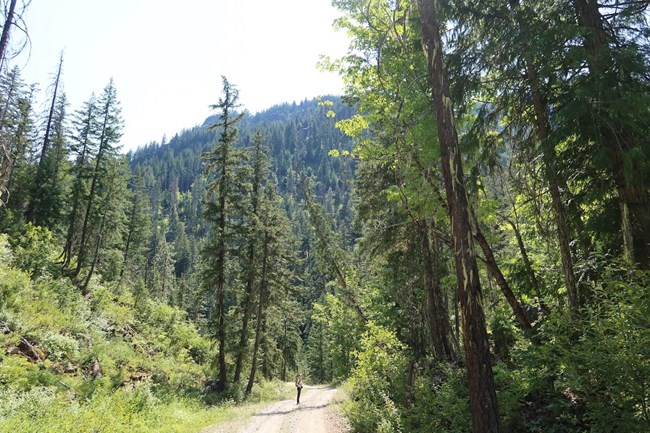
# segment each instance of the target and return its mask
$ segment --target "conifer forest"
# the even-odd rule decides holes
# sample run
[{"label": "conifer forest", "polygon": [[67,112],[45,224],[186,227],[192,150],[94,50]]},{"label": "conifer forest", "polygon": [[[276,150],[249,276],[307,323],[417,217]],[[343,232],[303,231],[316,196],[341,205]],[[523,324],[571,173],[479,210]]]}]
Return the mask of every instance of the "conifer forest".
[{"label": "conifer forest", "polygon": [[[0,39],[0,432],[196,432],[218,421],[217,408],[270,400],[300,373],[308,384],[333,384],[346,392],[341,407],[349,432],[529,433],[637,433],[650,432],[650,3],[645,0],[331,0],[340,15],[333,25],[350,36],[349,51],[340,58],[324,57],[319,66],[343,77],[342,93],[280,104],[252,114],[241,103],[237,76],[214,76],[212,115],[172,136],[126,151],[121,140],[124,127],[119,85],[111,79],[77,107],[65,99],[66,61],[63,52],[49,83],[27,83],[11,55],[17,38],[30,29],[23,12],[37,1],[0,0],[2,31]],[[45,111],[35,102],[46,98]]]}]

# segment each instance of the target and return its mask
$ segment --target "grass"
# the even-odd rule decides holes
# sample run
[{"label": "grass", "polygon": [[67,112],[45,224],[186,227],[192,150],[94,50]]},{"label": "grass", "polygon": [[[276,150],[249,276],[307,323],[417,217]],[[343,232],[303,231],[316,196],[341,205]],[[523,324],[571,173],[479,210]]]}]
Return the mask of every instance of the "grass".
[{"label": "grass", "polygon": [[236,420],[246,420],[270,402],[287,398],[293,391],[289,385],[277,382],[268,382],[259,385],[247,401],[237,404],[231,401],[223,402],[217,405],[206,405],[200,397],[170,397],[167,402],[154,395],[146,384],[129,389],[122,389],[106,394],[98,393],[86,402],[78,402],[73,395],[57,392],[52,388],[34,388],[28,392],[3,392],[0,397],[3,408],[0,412],[0,431],[10,431],[16,433],[31,433],[41,431],[52,433],[193,433],[200,431],[210,431],[210,426],[232,423]]}]

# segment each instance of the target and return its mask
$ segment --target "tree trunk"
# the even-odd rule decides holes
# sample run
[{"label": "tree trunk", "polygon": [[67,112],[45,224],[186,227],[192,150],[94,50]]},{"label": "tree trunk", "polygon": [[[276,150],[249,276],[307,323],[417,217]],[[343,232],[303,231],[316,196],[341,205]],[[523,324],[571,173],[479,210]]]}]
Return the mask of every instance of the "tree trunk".
[{"label": "tree trunk", "polygon": [[482,249],[485,256],[485,263],[488,271],[495,280],[511,308],[522,330],[526,331],[530,331],[532,327],[530,320],[509,285],[498,265],[492,250],[487,240],[484,236],[481,230],[477,227],[475,237],[474,237]]},{"label": "tree trunk", "polygon": [[93,274],[99,259],[99,250],[101,245],[103,228],[104,223],[102,221],[102,228],[100,229],[100,233],[97,238],[94,253],[93,260],[90,268],[88,273],[82,286],[82,295],[85,296],[88,294],[88,285]]},{"label": "tree trunk", "polygon": [[284,329],[283,342],[282,358],[281,369],[281,376],[280,378],[282,382],[286,381],[286,374],[287,366],[286,353],[287,331],[288,329],[287,320],[285,316],[284,322],[284,326],[283,331]]},{"label": "tree trunk", "polygon": [[5,22],[3,27],[2,34],[0,38],[0,71],[4,65],[6,58],[7,46],[8,48],[9,35],[13,23],[17,1],[18,0],[11,0],[8,14]]},{"label": "tree trunk", "polygon": [[271,379],[270,364],[270,360],[269,353],[270,355],[268,340],[267,327],[266,304],[265,306],[265,313],[263,318],[262,327],[262,336],[260,344],[261,351],[263,356],[262,359],[262,374],[265,379],[269,380]]},{"label": "tree trunk", "polygon": [[39,159],[39,167],[43,165],[44,158],[49,148],[50,143],[51,139],[52,128],[52,124],[54,116],[54,112],[56,105],[62,70],[63,58],[62,52],[61,54],[54,83],[54,86],[51,104],[50,106],[42,148]]},{"label": "tree trunk", "polygon": [[534,129],[537,140],[540,145],[548,184],[555,223],[564,279],[567,290],[569,306],[573,316],[577,316],[577,312],[580,305],[578,296],[577,283],[574,271],[574,262],[570,242],[571,238],[566,208],[561,195],[561,182],[556,165],[557,156],[555,150],[548,142],[551,130],[547,105],[547,99],[542,92],[536,66],[531,55],[528,40],[529,33],[527,24],[519,11],[520,0],[511,0],[511,4],[516,11],[515,17],[519,31],[522,35],[522,55],[525,63],[526,81],[532,97],[534,116]]},{"label": "tree trunk", "polygon": [[540,307],[544,313],[549,313],[549,311],[540,288],[539,282],[537,278],[523,240],[523,238],[518,226],[515,222],[506,217],[501,216],[511,227],[515,235],[524,266],[531,282],[533,291],[538,298],[538,300]]},{"label": "tree trunk", "polygon": [[83,172],[89,152],[89,146],[90,144],[88,134],[90,134],[91,126],[90,126],[94,119],[93,106],[89,104],[87,114],[87,119],[85,119],[86,125],[86,134],[83,138],[83,144],[76,162],[76,166],[78,170],[77,177],[74,184],[72,192],[72,209],[69,218],[69,223],[66,236],[66,241],[63,252],[63,259],[61,267],[66,269],[70,264],[73,254],[74,239],[76,234],[79,214],[82,204],[82,198],[84,187]]},{"label": "tree trunk", "polygon": [[498,407],[491,363],[485,319],[482,304],[482,295],[473,243],[473,238],[470,213],[457,134],[454,123],[449,86],[443,64],[443,50],[438,21],[436,6],[433,0],[418,0],[424,45],[427,53],[428,67],[428,78],[432,93],[432,106],[436,119],[440,150],[443,176],[452,228],[453,243],[463,328],[463,337],[468,376],[468,383],[473,429],[473,433],[496,433],[501,431]]},{"label": "tree trunk", "polygon": [[219,390],[225,390],[227,379],[227,369],[225,357],[226,344],[225,317],[225,221],[225,195],[221,194],[219,200],[220,205],[218,225],[219,235],[217,250],[217,264],[216,310],[218,315],[218,328],[217,333],[219,344],[218,362],[219,366],[218,387]]},{"label": "tree trunk", "polygon": [[78,276],[82,269],[87,255],[86,249],[87,245],[86,245],[89,228],[90,219],[93,209],[97,186],[99,181],[99,175],[100,167],[103,162],[103,152],[101,147],[96,158],[94,171],[87,203],[83,221],[76,269],[74,271],[74,277]]},{"label": "tree trunk", "polygon": [[248,263],[251,269],[248,272],[248,276],[246,284],[244,304],[242,308],[242,324],[235,367],[234,382],[239,384],[243,365],[243,359],[248,347],[248,324],[251,313],[254,279],[255,275],[253,262],[255,257],[254,241],[252,239],[248,252]]},{"label": "tree trunk", "polygon": [[341,289],[340,294],[344,296],[358,316],[364,323],[368,321],[353,291],[348,288],[347,281],[343,265],[337,261],[338,256],[336,252],[339,247],[333,243],[331,233],[320,214],[324,210],[316,203],[311,191],[305,187],[303,191],[306,201],[309,218],[315,234],[319,241],[325,251],[321,255],[320,259],[328,266],[329,270],[335,278]]},{"label": "tree trunk", "polygon": [[12,148],[10,140],[4,134],[4,130],[6,123],[6,116],[13,98],[13,94],[16,88],[17,81],[16,73],[11,73],[11,83],[7,93],[5,103],[0,114],[0,208],[5,204],[8,199],[11,178],[13,173],[13,160],[15,160],[15,153]]},{"label": "tree trunk", "polygon": [[130,251],[131,245],[133,238],[134,232],[138,229],[135,225],[135,221],[136,215],[138,209],[137,202],[137,196],[134,190],[133,197],[133,201],[129,218],[128,232],[127,237],[124,248],[122,264],[120,272],[120,276],[119,280],[122,281],[127,265],[129,258]]},{"label": "tree trunk", "polygon": [[79,275],[84,264],[86,256],[86,239],[88,235],[90,217],[92,212],[97,188],[100,176],[100,169],[104,161],[105,154],[109,145],[107,142],[107,130],[109,123],[110,111],[114,102],[110,97],[107,97],[106,102],[103,108],[103,120],[101,133],[99,139],[99,146],[95,162],[92,181],[84,218],[79,246],[78,260],[76,268],[73,274],[75,277]]},{"label": "tree trunk", "polygon": [[108,201],[101,206],[103,210],[97,236],[92,263],[82,287],[82,293],[84,296],[88,294],[88,285],[99,261],[99,253],[106,228],[107,218],[108,212],[111,205],[109,201],[111,197],[115,194],[114,186],[116,185],[116,180],[113,176],[108,183],[110,185],[107,194]]},{"label": "tree trunk", "polygon": [[[618,195],[621,213],[621,229],[625,254],[632,261],[637,263],[641,269],[650,269],[650,193],[647,189],[643,164],[632,160],[628,171],[625,167],[626,155],[633,150],[646,145],[647,137],[639,137],[629,132],[629,126],[610,118],[607,125],[597,125],[600,144],[609,154],[612,160],[612,175]],[[622,79],[612,57],[603,17],[599,9],[600,5],[597,0],[573,0],[574,7],[578,23],[583,30],[583,45],[587,53],[587,62],[590,73],[596,83],[604,83],[614,91],[614,97],[621,97],[619,87]],[[616,110],[607,101],[613,99],[610,95],[608,98],[598,98],[606,102],[594,108],[595,116],[608,118],[610,113]]]},{"label": "tree trunk", "polygon": [[40,153],[39,160],[35,177],[36,181],[34,187],[27,214],[27,219],[36,225],[41,225],[45,222],[39,216],[39,205],[40,197],[43,192],[43,188],[51,188],[51,185],[44,185],[45,182],[52,182],[57,180],[55,174],[50,172],[46,164],[46,160],[50,145],[56,105],[61,76],[63,60],[63,54],[61,54],[54,83],[53,93],[48,115],[42,148]]},{"label": "tree trunk", "polygon": [[261,276],[259,296],[255,338],[253,349],[250,373],[245,393],[250,394],[254,383],[257,367],[257,362],[263,331],[263,325],[265,321],[265,309],[267,285],[267,275],[268,249],[268,234],[265,232],[263,250]]},{"label": "tree trunk", "polygon": [[421,221],[419,225],[425,278],[424,277],[427,294],[428,316],[433,352],[439,360],[454,361],[457,359],[453,344],[451,338],[452,332],[447,307],[444,301],[439,274],[435,268],[435,261],[434,254],[431,249],[429,238],[428,228],[425,221]]},{"label": "tree trunk", "polygon": [[533,102],[535,114],[535,129],[537,137],[541,144],[543,161],[545,166],[554,217],[557,231],[557,235],[565,284],[567,289],[569,308],[575,317],[580,306],[577,284],[574,269],[574,262],[570,244],[571,240],[566,208],[561,196],[560,181],[555,162],[557,158],[554,150],[547,141],[550,136],[550,129],[547,105],[539,87],[539,82],[536,69],[530,57],[526,52],[526,67],[529,84],[533,95]]}]

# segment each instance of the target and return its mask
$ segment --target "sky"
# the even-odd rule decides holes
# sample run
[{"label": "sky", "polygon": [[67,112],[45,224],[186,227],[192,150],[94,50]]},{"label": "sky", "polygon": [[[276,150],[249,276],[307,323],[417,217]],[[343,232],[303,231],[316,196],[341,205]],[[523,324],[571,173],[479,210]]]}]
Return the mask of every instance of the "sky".
[{"label": "sky", "polygon": [[[321,55],[339,57],[346,53],[348,43],[344,32],[333,30],[332,23],[338,14],[328,0],[33,0],[23,15],[31,43],[11,64],[21,67],[23,78],[29,83],[39,83],[41,111],[46,107],[45,94],[55,72],[60,52],[64,54],[63,81],[71,112],[76,110],[94,93],[99,94],[112,77],[115,83],[125,125],[122,143],[126,151],[171,136],[182,130],[200,124],[213,112],[208,106],[216,103],[220,95],[222,75],[239,88],[242,107],[254,113],[282,102],[296,102],[326,94],[342,94],[342,81],[336,74],[319,71],[317,64]],[[21,34],[11,33],[17,43]]]}]

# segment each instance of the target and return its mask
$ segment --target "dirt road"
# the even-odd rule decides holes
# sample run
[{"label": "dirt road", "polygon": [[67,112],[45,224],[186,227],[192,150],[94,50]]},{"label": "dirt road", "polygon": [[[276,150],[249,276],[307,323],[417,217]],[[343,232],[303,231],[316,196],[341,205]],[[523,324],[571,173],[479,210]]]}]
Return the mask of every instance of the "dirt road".
[{"label": "dirt road", "polygon": [[236,423],[220,426],[214,426],[205,430],[201,433],[331,433],[343,433],[347,431],[344,421],[339,413],[333,407],[335,403],[334,397],[337,392],[335,388],[323,386],[305,386],[302,392],[300,405],[296,404],[296,400],[286,400],[272,404],[252,417],[247,424]]}]

